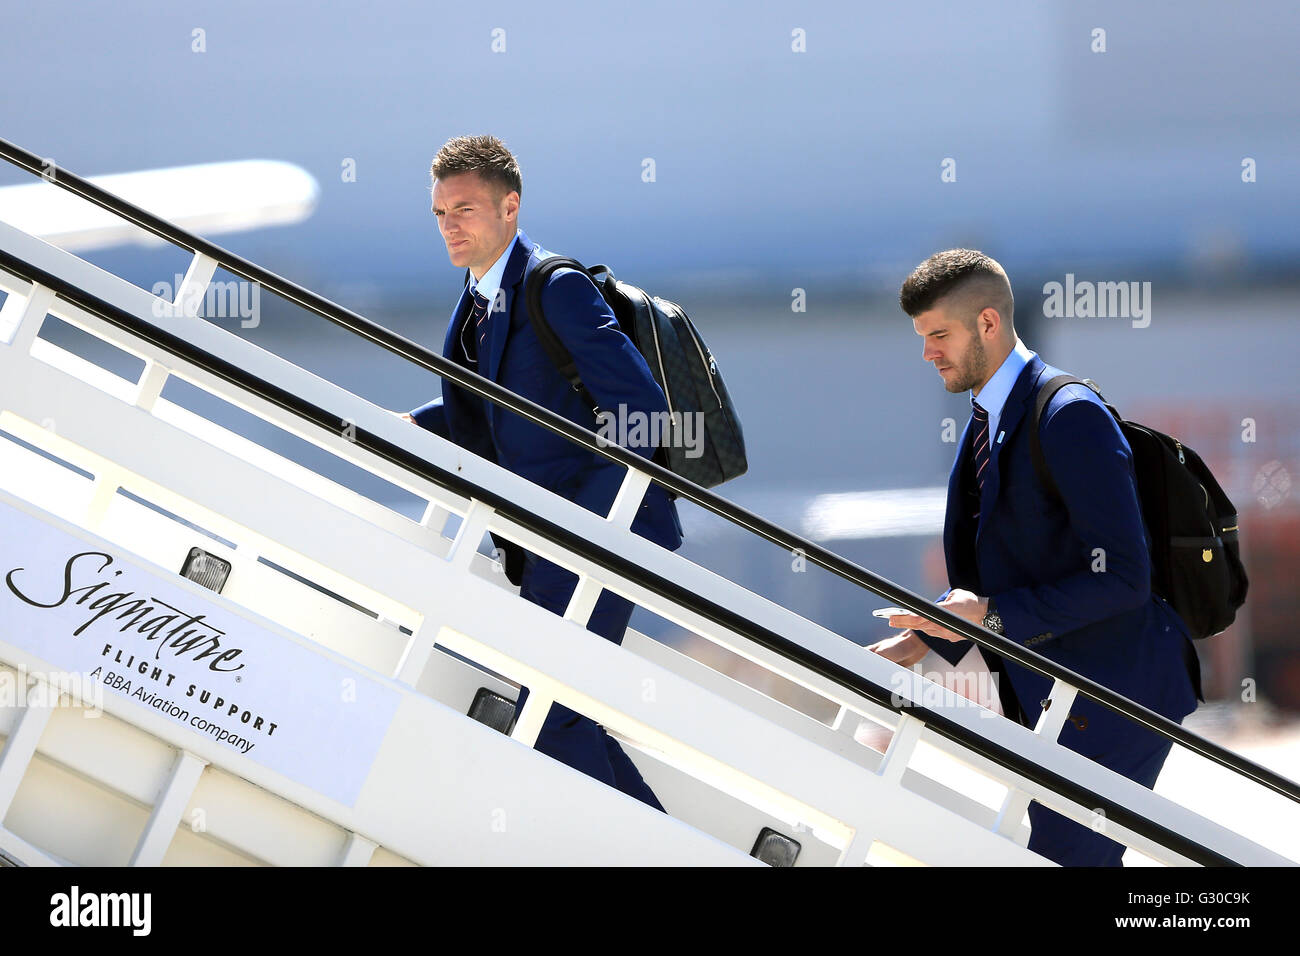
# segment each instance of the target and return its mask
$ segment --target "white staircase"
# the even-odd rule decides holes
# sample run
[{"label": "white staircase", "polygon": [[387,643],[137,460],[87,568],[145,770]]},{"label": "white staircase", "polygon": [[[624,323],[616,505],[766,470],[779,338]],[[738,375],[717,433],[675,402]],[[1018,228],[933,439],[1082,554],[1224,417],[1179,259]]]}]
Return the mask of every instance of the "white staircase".
[{"label": "white staircase", "polygon": [[[194,257],[183,287],[170,302],[0,221],[0,574],[0,697],[0,786],[0,858],[26,865],[757,864],[751,852],[765,827],[799,843],[796,865],[929,864],[1047,864],[1025,848],[1024,810],[1032,797],[1089,826],[1103,816],[1107,834],[1159,862],[1272,865],[1292,862],[1059,746],[1049,724],[1030,732],[627,530],[650,475],[633,469],[609,517],[585,511],[204,320],[194,312],[218,264],[240,275],[240,261],[190,236]],[[799,711],[668,646],[630,631],[621,649],[584,630],[584,621],[605,588],[815,694],[821,706]],[[530,749],[552,700],[594,718],[618,737],[669,812],[665,816]],[[416,521],[219,424],[199,411],[203,392],[421,500],[424,514]],[[563,619],[520,599],[479,545],[490,531],[578,572],[581,582]],[[518,683],[532,691],[509,736],[467,716],[482,691],[513,701]],[[61,321],[125,354],[99,365],[41,332]],[[232,565],[220,595],[179,574],[195,547]],[[854,740],[862,721],[894,729],[885,755]],[[1075,688],[1062,681],[1054,692],[1063,716]],[[317,312],[320,301],[298,290],[288,296]]]}]

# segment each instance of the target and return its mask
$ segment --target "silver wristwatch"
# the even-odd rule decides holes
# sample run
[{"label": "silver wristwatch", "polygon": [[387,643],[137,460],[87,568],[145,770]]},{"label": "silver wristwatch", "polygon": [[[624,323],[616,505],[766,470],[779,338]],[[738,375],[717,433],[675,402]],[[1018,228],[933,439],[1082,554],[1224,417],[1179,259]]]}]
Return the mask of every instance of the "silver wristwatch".
[{"label": "silver wristwatch", "polygon": [[995,609],[991,598],[982,621],[982,626],[988,630],[998,634],[1004,634],[1004,629],[1002,619]]}]

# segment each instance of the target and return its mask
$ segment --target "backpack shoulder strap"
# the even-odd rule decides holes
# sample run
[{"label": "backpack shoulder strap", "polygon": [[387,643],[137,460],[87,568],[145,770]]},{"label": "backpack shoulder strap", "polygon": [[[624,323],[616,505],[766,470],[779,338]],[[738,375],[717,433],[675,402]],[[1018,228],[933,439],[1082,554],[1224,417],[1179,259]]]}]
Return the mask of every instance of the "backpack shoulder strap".
[{"label": "backpack shoulder strap", "polygon": [[1040,483],[1050,498],[1059,500],[1060,494],[1046,461],[1041,445],[1040,426],[1043,411],[1054,395],[1062,388],[1071,384],[1082,384],[1092,386],[1087,382],[1074,376],[1064,374],[1052,378],[1039,387],[1036,397],[1032,418],[1030,423],[1031,437],[1031,454],[1036,474]]},{"label": "backpack shoulder strap", "polygon": [[587,269],[577,260],[569,257],[553,256],[542,260],[530,270],[525,283],[525,299],[530,323],[539,342],[555,367],[595,413],[599,414],[599,405],[582,382],[572,355],[546,319],[542,304],[542,291],[552,275],[559,269],[570,268],[589,274]]}]

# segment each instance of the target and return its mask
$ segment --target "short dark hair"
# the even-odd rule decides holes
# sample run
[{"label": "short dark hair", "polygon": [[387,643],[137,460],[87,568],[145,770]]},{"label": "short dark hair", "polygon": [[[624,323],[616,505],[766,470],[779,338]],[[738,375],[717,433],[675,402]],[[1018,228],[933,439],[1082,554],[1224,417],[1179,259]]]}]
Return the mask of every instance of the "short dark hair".
[{"label": "short dark hair", "polygon": [[968,249],[952,249],[934,254],[917,266],[904,282],[900,290],[899,299],[903,311],[913,318],[929,310],[942,300],[957,293],[968,301],[969,323],[986,307],[995,308],[1009,327],[1013,327],[1014,298],[1007,275],[999,263],[982,252]]},{"label": "short dark hair", "polygon": [[448,140],[438,151],[432,163],[431,172],[435,180],[467,172],[476,172],[487,184],[499,186],[503,195],[511,191],[522,194],[522,185],[520,169],[516,158],[499,138],[489,135],[455,137]]}]

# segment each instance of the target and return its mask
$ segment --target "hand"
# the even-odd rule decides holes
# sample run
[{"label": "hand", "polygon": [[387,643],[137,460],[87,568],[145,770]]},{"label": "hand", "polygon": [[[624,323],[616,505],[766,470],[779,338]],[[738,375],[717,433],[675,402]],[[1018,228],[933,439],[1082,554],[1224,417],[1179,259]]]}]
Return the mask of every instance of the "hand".
[{"label": "hand", "polygon": [[[975,624],[981,625],[987,610],[988,599],[980,597],[969,591],[954,588],[945,599],[937,605]],[[890,627],[913,628],[921,628],[927,633],[952,642],[967,640],[965,636],[939,626],[925,618],[911,614],[891,616],[888,621]]]},{"label": "hand", "polygon": [[911,667],[925,657],[930,648],[910,629],[900,634],[869,645],[868,650],[905,667]]},{"label": "hand", "polygon": [[417,424],[414,418],[409,413],[393,411],[390,413],[398,417],[402,420],[411,424]]}]

